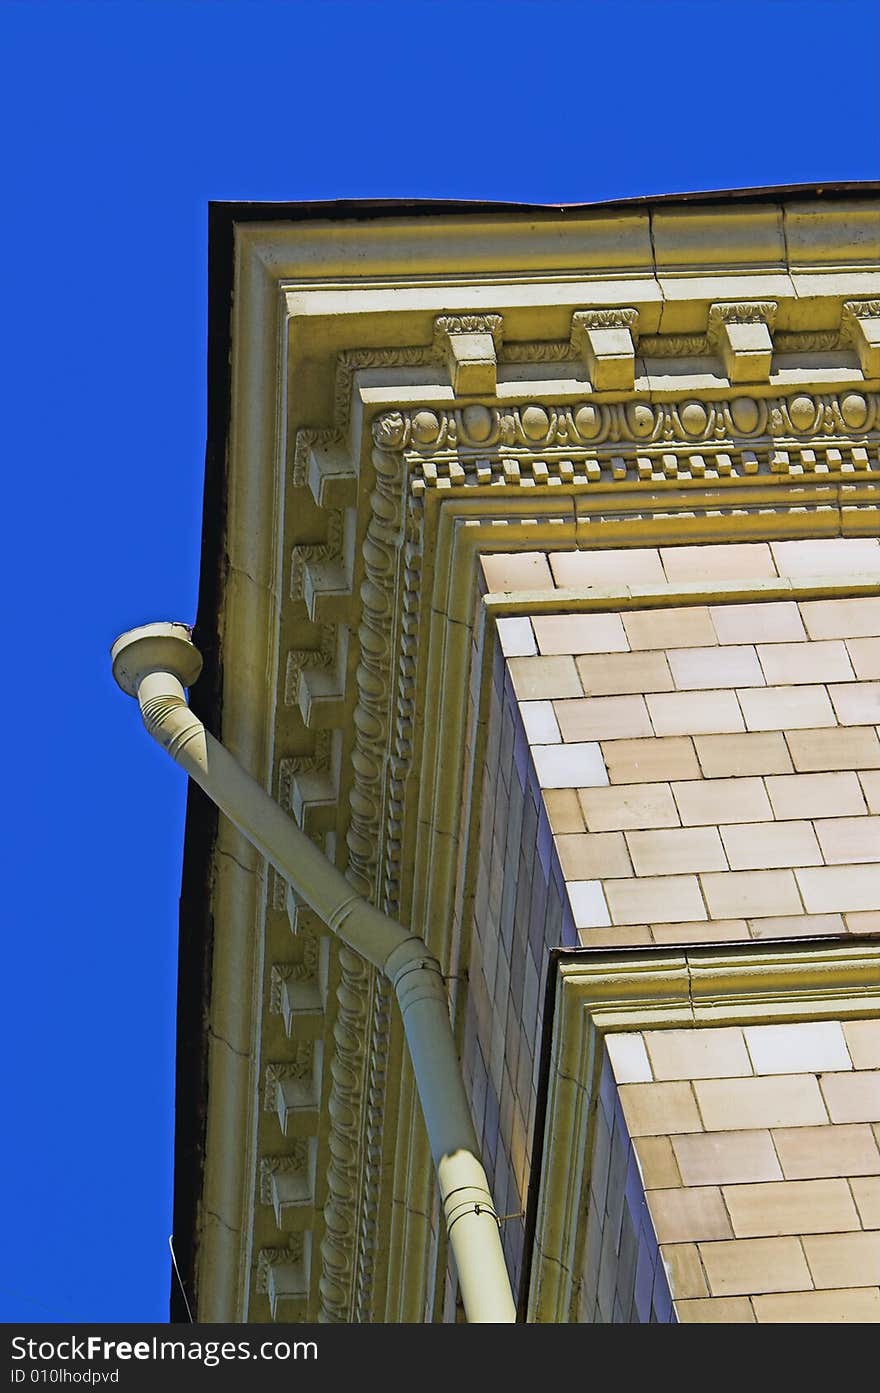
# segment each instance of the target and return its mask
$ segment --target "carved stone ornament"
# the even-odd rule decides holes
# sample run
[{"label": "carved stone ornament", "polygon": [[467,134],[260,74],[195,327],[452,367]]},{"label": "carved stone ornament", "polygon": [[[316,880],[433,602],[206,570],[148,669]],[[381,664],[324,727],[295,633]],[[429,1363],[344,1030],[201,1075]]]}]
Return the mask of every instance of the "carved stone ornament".
[{"label": "carved stone ornament", "polygon": [[572,317],[570,338],[572,346],[583,359],[592,383],[596,390],[630,390],[634,382],[635,332],[639,318],[638,311],[632,308],[606,308],[574,312]]},{"label": "carved stone ornament", "polygon": [[[607,476],[621,477],[614,467],[620,458],[637,477],[673,479],[691,474],[693,457],[681,448],[699,446],[712,470],[723,476],[772,472],[771,454],[782,446],[816,447],[815,458],[801,462],[806,470],[840,467],[840,461],[821,457],[825,445],[852,453],[853,436],[860,440],[877,427],[880,395],[855,390],[828,394],[798,393],[770,398],[744,395],[721,400],[690,400],[653,403],[641,400],[613,403],[584,401],[568,406],[546,406],[536,402],[511,408],[471,405],[455,410],[428,409],[382,413],[373,423],[374,442],[383,451],[404,450],[415,471],[412,487],[417,494],[424,487],[452,487],[465,484],[509,484],[524,479],[584,483]],[[853,469],[872,467],[864,447],[854,456]]]},{"label": "carved stone ornament", "polygon": [[859,356],[863,372],[866,377],[875,378],[880,376],[880,301],[876,300],[848,301],[843,306],[841,329],[842,335],[847,342],[852,344]]},{"label": "carved stone ornament", "polygon": [[[430,493],[466,490],[470,496],[551,496],[562,491],[600,495],[645,490],[659,513],[658,491],[700,486],[766,489],[767,483],[880,480],[880,395],[866,389],[755,391],[685,395],[664,400],[633,391],[631,383],[625,400],[525,401],[512,405],[462,399],[451,406],[419,405],[383,410],[372,418],[371,490],[359,533],[358,625],[350,640],[343,622],[316,625],[317,647],[289,651],[284,699],[299,706],[310,729],[321,731],[330,695],[352,734],[348,811],[343,821],[351,885],[393,915],[399,914],[406,811],[405,790],[412,765],[422,576],[426,547],[424,506]],[[321,1248],[320,1317],[324,1321],[370,1320],[373,1302],[390,1022],[394,1005],[385,985],[356,955],[343,948],[330,1069],[328,1191]],[[336,385],[337,420],[333,431],[299,431],[294,450],[294,484],[354,506],[353,473],[343,454],[356,372],[363,367],[423,365],[448,354],[448,335],[486,334],[502,363],[588,361],[594,389],[604,356],[618,374],[636,351],[670,357],[723,352],[723,336],[737,327],[771,332],[775,305],[763,301],[712,306],[708,334],[635,338],[639,315],[626,308],[578,311],[573,317],[571,342],[505,345],[494,316],[441,316],[431,347],[350,351],[340,356]],[[335,504],[326,508],[327,542],[295,548],[290,591],[304,601],[311,567],[319,598],[322,566],[338,575],[345,521]],[[278,766],[286,801],[292,806],[306,777],[323,777],[329,808],[338,795],[339,771],[331,769],[327,745],[318,744],[314,756],[282,757]],[[809,352],[814,339],[805,334],[782,336],[787,352]],[[818,335],[816,352],[839,346],[840,332]],[[273,1002],[280,1004],[281,967],[272,972]],[[603,333],[626,336],[621,340],[602,340]],[[349,663],[347,642],[358,655]]]},{"label": "carved stone ornament", "polygon": [[264,1157],[260,1161],[260,1185],[259,1190],[261,1203],[268,1205],[273,1203],[272,1188],[272,1177],[278,1174],[305,1174],[308,1167],[308,1144],[301,1140],[295,1142],[289,1155]]}]

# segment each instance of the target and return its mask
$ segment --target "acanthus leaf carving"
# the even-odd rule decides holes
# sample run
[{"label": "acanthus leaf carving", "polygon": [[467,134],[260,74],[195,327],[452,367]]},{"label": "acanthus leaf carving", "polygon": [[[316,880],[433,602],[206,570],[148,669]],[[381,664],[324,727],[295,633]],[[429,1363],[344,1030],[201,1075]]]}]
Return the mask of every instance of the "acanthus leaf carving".
[{"label": "acanthus leaf carving", "polygon": [[433,347],[436,355],[441,357],[445,350],[445,342],[451,334],[487,334],[492,337],[496,350],[500,350],[502,342],[503,318],[500,314],[484,313],[471,313],[456,315],[442,315],[435,319],[433,329]]},{"label": "acanthus leaf carving", "polygon": [[639,313],[635,308],[612,307],[575,311],[572,317],[572,342],[576,342],[576,334],[584,329],[601,328],[626,328],[634,331],[638,323]]},{"label": "acanthus leaf carving", "polygon": [[273,1202],[272,1191],[272,1177],[278,1174],[306,1174],[308,1166],[308,1144],[306,1140],[299,1139],[294,1142],[290,1153],[280,1156],[270,1156],[261,1158],[259,1191],[261,1203],[268,1205]]},{"label": "acanthus leaf carving", "polygon": [[721,325],[748,325],[765,324],[772,332],[778,307],[775,301],[743,301],[741,302],[722,302],[714,303],[709,307],[708,326],[708,336],[710,341],[718,334]]}]

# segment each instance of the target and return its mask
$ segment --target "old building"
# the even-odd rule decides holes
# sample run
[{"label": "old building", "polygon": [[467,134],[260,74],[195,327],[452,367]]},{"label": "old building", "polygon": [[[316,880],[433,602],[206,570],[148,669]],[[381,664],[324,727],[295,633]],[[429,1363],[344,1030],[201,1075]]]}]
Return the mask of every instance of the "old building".
[{"label": "old building", "polygon": [[[646,200],[569,209],[470,205],[214,206],[211,237],[210,416],[201,601],[195,639],[206,661],[191,707],[367,898],[423,938],[442,965],[463,1071],[521,1319],[546,1322],[876,1320],[880,1314],[880,972],[880,210],[874,185]],[[175,1243],[190,1301],[201,1320],[454,1321],[457,1297],[430,1157],[394,995],[381,975],[330,935],[242,835],[194,788],[188,813],[181,933]]]}]

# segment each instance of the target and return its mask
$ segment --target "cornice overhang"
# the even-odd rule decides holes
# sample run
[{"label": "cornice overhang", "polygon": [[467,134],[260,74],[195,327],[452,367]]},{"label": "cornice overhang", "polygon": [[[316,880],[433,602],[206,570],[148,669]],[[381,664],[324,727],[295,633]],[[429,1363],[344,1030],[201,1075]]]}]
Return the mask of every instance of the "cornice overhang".
[{"label": "cornice overhang", "polygon": [[[453,1012],[460,1017],[480,777],[449,752],[478,747],[484,730],[485,609],[476,602],[476,559],[481,551],[630,545],[699,538],[877,532],[879,383],[870,346],[880,282],[880,215],[872,200],[798,201],[597,211],[576,220],[482,212],[353,222],[245,223],[236,229],[228,433],[221,403],[212,414],[211,453],[225,481],[225,520],[207,545],[205,575],[224,557],[215,616],[199,611],[219,735],[347,871],[355,887],[425,935],[449,973]],[[329,944],[312,917],[299,911],[297,937],[288,930],[284,888],[222,820],[210,862],[214,885],[203,1175],[198,1215],[176,1214],[176,1230],[195,1224],[200,1319],[423,1319],[438,1278],[432,1231],[432,1173],[388,992],[356,956]]]}]

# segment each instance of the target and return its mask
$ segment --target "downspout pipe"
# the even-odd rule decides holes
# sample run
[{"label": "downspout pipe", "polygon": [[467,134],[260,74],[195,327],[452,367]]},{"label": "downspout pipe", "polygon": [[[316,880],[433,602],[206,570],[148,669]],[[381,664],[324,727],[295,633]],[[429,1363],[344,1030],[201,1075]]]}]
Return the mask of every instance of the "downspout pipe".
[{"label": "downspout pipe", "polygon": [[114,677],[124,692],[137,698],[146,729],[343,942],[385,974],[393,985],[398,1000],[440,1190],[445,1221],[467,1320],[476,1323],[513,1323],[517,1317],[500,1239],[499,1225],[472,1122],[457,1055],[440,964],[425,943],[354,892],[349,882],[270,796],[208,731],[186,703],[185,690],[197,680],[203,663],[187,625],[160,622],[128,631],[117,639],[111,650]]}]

